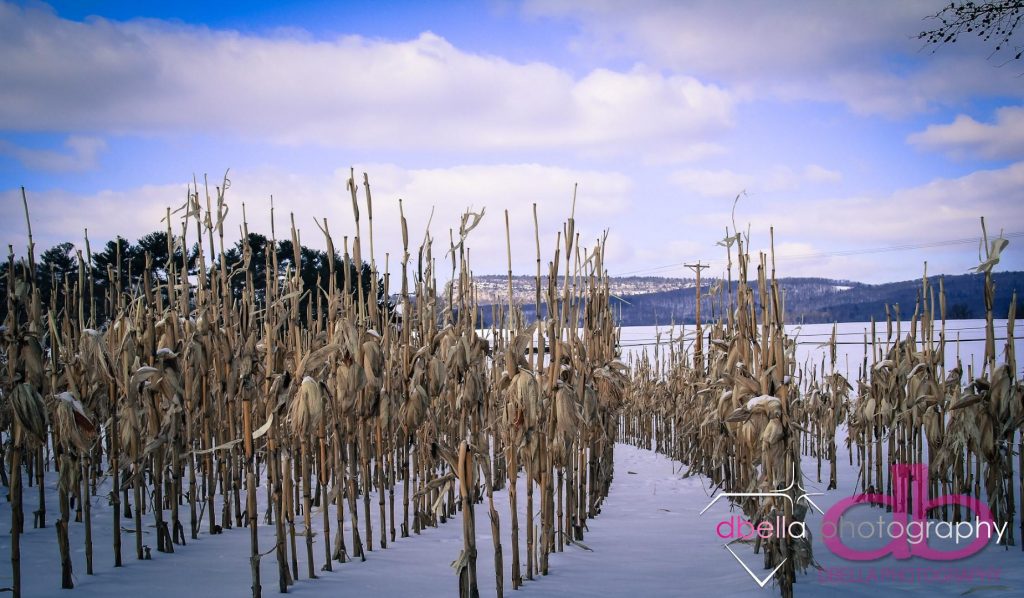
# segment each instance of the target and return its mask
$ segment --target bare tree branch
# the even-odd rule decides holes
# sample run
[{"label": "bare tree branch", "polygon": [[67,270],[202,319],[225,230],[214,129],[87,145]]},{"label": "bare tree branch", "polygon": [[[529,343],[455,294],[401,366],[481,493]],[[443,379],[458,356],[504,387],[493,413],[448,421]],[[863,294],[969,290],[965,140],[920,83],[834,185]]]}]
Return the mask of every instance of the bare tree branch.
[{"label": "bare tree branch", "polygon": [[941,23],[936,27],[919,33],[916,38],[930,45],[937,46],[954,43],[963,36],[972,35],[994,45],[990,58],[1001,52],[1012,53],[1012,59],[1019,60],[1024,52],[1019,45],[1013,44],[1013,39],[1024,14],[1024,0],[995,0],[990,2],[952,2],[936,13],[926,18]]}]

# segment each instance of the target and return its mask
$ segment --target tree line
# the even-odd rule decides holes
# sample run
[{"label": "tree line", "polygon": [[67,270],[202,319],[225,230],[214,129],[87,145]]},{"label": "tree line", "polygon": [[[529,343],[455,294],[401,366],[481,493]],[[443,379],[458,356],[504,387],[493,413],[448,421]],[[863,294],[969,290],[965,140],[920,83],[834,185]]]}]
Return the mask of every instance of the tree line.
[{"label": "tree line", "polygon": [[[179,242],[169,242],[166,231],[155,231],[142,236],[134,243],[121,236],[107,242],[99,251],[83,250],[70,242],[61,242],[41,252],[37,263],[31,264],[10,254],[0,265],[0,296],[5,296],[11,280],[26,280],[30,268],[43,305],[55,313],[77,303],[72,300],[73,294],[84,293],[87,317],[98,327],[114,316],[108,288],[128,295],[146,285],[147,279],[151,289],[160,289],[166,299],[166,286],[173,271],[177,277],[184,271],[189,286],[195,288],[201,273],[198,262],[199,251],[197,243],[187,249]],[[259,233],[250,233],[224,251],[224,264],[233,298],[241,298],[249,279],[253,285],[258,302],[262,302],[267,280],[276,263],[276,276],[281,279],[297,269],[301,278],[303,293],[300,310],[302,319],[320,312],[321,307],[316,290],[329,288],[331,257],[327,251],[301,246],[296,254],[292,240],[273,240]],[[362,297],[364,302],[370,301],[373,291],[371,267],[365,261],[358,267],[350,257],[333,252],[336,289],[348,289],[354,299]],[[378,280],[376,301],[380,309],[393,309],[385,293],[383,281]],[[5,317],[9,306],[0,301],[0,320]],[[221,267],[219,256],[213,260],[209,272]]]}]

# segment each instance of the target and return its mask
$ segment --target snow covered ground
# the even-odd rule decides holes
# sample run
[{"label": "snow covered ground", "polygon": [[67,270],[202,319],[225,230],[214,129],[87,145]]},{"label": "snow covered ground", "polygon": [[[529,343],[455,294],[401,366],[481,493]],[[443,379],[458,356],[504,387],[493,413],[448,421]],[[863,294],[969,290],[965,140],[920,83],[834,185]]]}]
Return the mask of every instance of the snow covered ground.
[{"label": "snow covered ground", "polygon": [[[526,582],[520,593],[524,596],[609,596],[635,590],[646,596],[674,596],[683,588],[718,591],[735,580],[738,594],[749,588],[728,560],[709,557],[716,551],[711,516],[697,517],[708,499],[699,479],[680,480],[680,466],[652,452],[620,444],[616,450],[616,480],[602,514],[590,523],[583,547],[571,545],[551,558],[550,575]],[[124,566],[119,570],[112,567],[110,512],[105,498],[94,497],[93,521],[96,575],[86,576],[82,524],[71,524],[76,590],[59,590],[59,563],[53,521],[56,510],[55,482],[51,478],[47,489],[49,528],[27,530],[22,537],[23,590],[26,596],[194,595],[249,596],[248,529],[235,528],[213,537],[204,533],[172,554],[152,553],[153,561],[136,561],[133,534],[123,534]],[[376,546],[364,562],[334,563],[334,572],[318,572],[323,562],[322,535],[315,538],[315,551],[319,580],[306,580],[305,550],[299,537],[299,580],[289,591],[295,595],[456,596],[458,581],[450,564],[462,548],[460,516],[447,523],[393,543],[385,551]],[[482,596],[495,595],[492,544],[485,505],[476,505],[479,580]],[[506,592],[511,592],[508,569],[511,555],[507,491],[495,493],[502,524]],[[10,554],[10,506],[5,502],[0,503],[0,557],[7,564]],[[272,553],[262,559],[263,590],[266,594],[277,593],[276,563]],[[273,546],[273,526],[260,526],[261,551]],[[10,586],[10,568],[0,569],[0,586]],[[525,523],[525,493],[520,482],[520,519]],[[146,524],[145,541],[154,546],[152,522]],[[26,487],[26,506],[30,508],[36,494]],[[525,550],[525,531],[520,533],[521,550]],[[725,503],[715,510],[727,516]],[[374,534],[379,534],[379,523],[374,519]]]},{"label": "snow covered ground", "polygon": [[[767,596],[778,595],[771,583],[761,590],[725,547],[714,531],[717,524],[733,515],[724,499],[700,516],[711,497],[703,478],[681,478],[685,468],[660,455],[627,445],[616,446],[616,478],[601,515],[590,521],[583,547],[569,546],[551,559],[550,575],[530,581],[515,595],[530,596]],[[110,516],[103,499],[96,498],[94,516],[96,575],[85,576],[82,524],[71,524],[76,590],[59,590],[59,564],[52,522],[56,504],[49,505],[50,528],[28,529],[23,538],[23,580],[25,596],[249,596],[248,530],[235,528],[215,537],[204,534],[172,554],[153,553],[152,561],[136,561],[131,534],[124,535],[124,568],[112,568]],[[319,580],[305,579],[304,549],[299,538],[299,579],[289,592],[301,596],[371,595],[381,597],[457,595],[456,575],[449,565],[461,550],[461,517],[442,525],[370,552],[366,562],[335,563],[335,572],[318,572]],[[1024,557],[1019,546],[1006,549],[991,544],[977,556],[952,564],[932,563],[915,558],[901,563],[889,557],[875,562],[855,564],[832,554],[819,538],[815,539],[814,557],[826,569],[855,567],[861,572],[902,571],[905,576],[920,568],[999,569],[999,579],[930,583],[886,581],[841,584],[813,570],[799,578],[797,593],[803,596],[851,595],[866,596],[904,592],[919,596],[958,595],[968,591],[996,596],[1018,596],[1024,589]],[[477,504],[478,560],[481,595],[494,595],[491,542],[485,507]],[[814,499],[824,510],[850,493],[854,474],[846,461],[840,464],[840,489]],[[507,569],[511,557],[506,492],[495,495],[501,517],[506,568],[506,592],[511,592]],[[9,505],[0,502],[0,559],[9,562]],[[275,561],[272,553],[262,561],[263,590],[267,594],[277,594]],[[748,545],[732,546],[759,578],[767,575]],[[261,526],[261,549],[272,547],[273,527]],[[884,510],[864,508],[854,514],[874,521]],[[314,539],[317,570],[322,563],[323,546],[319,535]],[[821,515],[814,515],[807,524],[815,534],[820,529]],[[0,586],[10,585],[10,569],[1,569]],[[813,478],[804,483],[811,492],[820,488]],[[152,545],[153,530],[147,524],[146,539]],[[521,517],[525,514],[522,488],[520,494]],[[805,471],[811,471],[813,460],[805,459]],[[55,489],[50,487],[47,496],[55,498]]]},{"label": "snow covered ground", "polygon": [[[503,538],[506,595],[529,597],[581,596],[773,596],[779,593],[771,582],[761,589],[716,535],[716,524],[737,514],[722,499],[701,516],[700,512],[713,498],[706,480],[696,476],[683,479],[685,467],[651,451],[620,444],[615,449],[615,480],[599,517],[589,521],[583,547],[570,545],[551,557],[550,575],[527,582],[517,593],[510,589],[511,546],[507,492],[495,493]],[[54,521],[57,514],[55,476],[48,478],[48,528],[31,529],[36,489],[25,487],[26,529],[21,541],[24,596],[224,596],[249,596],[249,530],[239,527],[211,537],[204,526],[199,539],[175,548],[175,554],[152,553],[151,561],[135,560],[133,533],[123,533],[124,567],[113,569],[111,517],[104,488],[93,500],[95,575],[86,575],[82,523],[70,524],[76,590],[60,591],[60,573]],[[1005,549],[991,542],[981,553],[959,562],[932,562],[917,558],[898,562],[892,557],[865,563],[849,562],[832,553],[821,540],[821,514],[808,519],[808,528],[815,534],[814,556],[821,566],[860,582],[838,582],[813,569],[798,578],[797,596],[880,596],[899,592],[917,596],[953,596],[967,593],[985,596],[1018,596],[1024,594],[1024,557],[1019,519],[1015,522],[1017,546]],[[457,577],[449,565],[461,551],[461,515],[445,524],[396,541],[383,550],[376,544],[365,562],[334,563],[334,572],[320,572],[324,557],[322,534],[313,539],[318,580],[307,580],[303,537],[298,538],[299,579],[288,593],[300,596],[374,596],[378,598],[457,595]],[[492,550],[486,503],[475,505],[480,595],[495,595]],[[824,510],[854,493],[855,472],[841,448],[839,466],[840,488],[813,499]],[[10,586],[10,504],[0,499],[0,588]],[[998,571],[998,578],[948,581],[900,581],[892,577],[924,577],[951,570]],[[272,552],[263,558],[261,568],[264,595],[277,594],[276,562]],[[759,578],[768,575],[749,545],[733,544],[732,548]],[[814,475],[815,459],[804,457],[805,486],[809,492],[825,491]],[[849,513],[854,521],[873,521],[888,516],[883,509],[861,507]],[[260,551],[273,547],[273,527],[263,525],[261,505]],[[152,518],[146,515],[145,543],[156,547]],[[371,501],[375,539],[380,537],[376,498]],[[525,522],[525,491],[520,481],[519,499],[520,521]],[[627,328],[623,337],[640,338],[640,330]],[[520,534],[521,551],[525,551],[525,528]],[[322,516],[315,511],[314,522],[317,530]],[[872,572],[884,578],[864,581]],[[401,518],[400,493],[396,505]]]},{"label": "snow covered ground", "polygon": [[[963,365],[966,379],[967,367],[973,365],[976,372],[981,365],[984,354],[985,320],[949,320],[946,326],[947,345],[945,355],[945,365],[947,370],[956,365],[958,355]],[[660,354],[663,359],[668,353],[669,339],[678,339],[682,333],[686,350],[691,352],[695,329],[692,324],[685,327],[655,326],[623,327],[620,342],[626,357],[635,357],[645,350],[652,356],[660,332]],[[865,335],[870,340],[870,322],[851,322],[837,324],[837,370],[852,379],[856,377],[858,368],[863,360]],[[820,373],[822,357],[829,355],[827,346],[833,330],[833,324],[786,325],[787,334],[797,341],[796,360],[801,365],[817,365]],[[993,321],[996,340],[997,360],[1002,361],[1004,354],[1007,320],[997,319]],[[876,323],[876,340],[879,347],[886,347],[886,322]],[[1019,321],[1016,330],[1015,351],[1018,356],[1024,354],[1024,343]],[[901,338],[906,338],[910,331],[908,321],[900,324]],[[1024,372],[1024,361],[1018,359],[1018,376]],[[935,340],[939,337],[941,323],[936,323]],[[894,322],[893,333],[895,339],[896,327]],[[920,326],[917,334],[920,341]]]}]

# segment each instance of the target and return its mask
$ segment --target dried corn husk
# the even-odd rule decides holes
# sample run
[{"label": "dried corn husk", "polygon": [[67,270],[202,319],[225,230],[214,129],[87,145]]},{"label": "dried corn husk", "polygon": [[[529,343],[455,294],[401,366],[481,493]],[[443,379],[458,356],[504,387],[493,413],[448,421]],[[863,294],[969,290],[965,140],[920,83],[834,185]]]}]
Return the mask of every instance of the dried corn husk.
[{"label": "dried corn husk", "polygon": [[12,394],[11,404],[15,422],[15,443],[22,442],[31,449],[45,444],[48,424],[48,419],[46,410],[43,400],[34,387],[26,383],[21,383],[16,386]]},{"label": "dried corn husk", "polygon": [[81,453],[87,452],[93,440],[96,436],[96,428],[90,418],[86,415],[80,402],[70,392],[63,392],[56,396],[54,407],[54,422],[58,440],[68,450],[75,450]]},{"label": "dried corn husk", "polygon": [[314,433],[324,413],[324,403],[323,394],[319,383],[307,375],[302,381],[291,403],[289,410],[289,417],[292,434],[301,437],[306,437]]}]

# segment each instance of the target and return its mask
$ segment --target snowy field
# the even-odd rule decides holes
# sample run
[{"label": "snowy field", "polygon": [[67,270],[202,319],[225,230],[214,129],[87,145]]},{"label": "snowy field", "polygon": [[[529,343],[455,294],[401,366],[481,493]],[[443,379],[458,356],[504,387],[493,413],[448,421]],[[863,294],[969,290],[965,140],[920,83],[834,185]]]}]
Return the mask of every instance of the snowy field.
[{"label": "snowy field", "polygon": [[[494,493],[503,536],[506,596],[771,596],[779,594],[770,582],[760,589],[715,533],[717,523],[736,515],[722,499],[701,515],[712,496],[706,480],[696,476],[684,479],[685,467],[651,451],[618,444],[615,453],[615,482],[599,516],[589,522],[583,546],[569,545],[551,557],[550,575],[526,582],[518,592],[512,591],[508,571],[511,555],[507,491]],[[92,501],[96,575],[86,576],[82,523],[70,524],[76,589],[62,592],[54,522],[57,514],[55,476],[48,479],[47,529],[31,529],[36,489],[25,487],[26,529],[21,541],[24,596],[250,596],[249,533],[245,528],[226,529],[222,535],[209,536],[205,524],[198,539],[175,547],[175,554],[152,553],[152,561],[135,560],[133,533],[123,533],[124,567],[113,569],[111,517],[104,487]],[[812,569],[798,578],[797,596],[875,596],[902,593],[918,596],[1020,596],[1024,590],[1024,560],[1019,515],[1015,525],[1017,546],[1002,549],[991,542],[981,553],[962,561],[938,564],[917,558],[898,562],[891,557],[860,564],[840,559],[815,537],[814,557],[826,571],[845,571],[844,582]],[[325,550],[319,532],[313,540],[319,579],[307,580],[303,537],[298,538],[299,579],[288,593],[300,596],[361,596],[388,597],[457,595],[457,578],[449,565],[461,551],[461,514],[444,524],[379,548],[380,524],[374,519],[375,546],[365,562],[334,563],[334,572],[320,572]],[[485,503],[476,505],[479,586],[483,596],[495,595],[492,544]],[[960,353],[965,362],[980,362],[981,343],[965,340],[984,337],[980,321],[950,322],[950,338],[962,337]],[[839,463],[839,488],[814,499],[823,510],[854,493],[855,471],[842,448]],[[0,588],[10,586],[10,504],[0,500]],[[820,362],[821,342],[826,342],[832,326],[803,326],[799,358]],[[631,351],[653,348],[654,328],[624,328],[621,342]],[[945,567],[991,572],[995,577],[938,581],[922,579]],[[276,562],[272,552],[262,559],[261,569],[264,595],[277,594]],[[733,544],[732,548],[759,578],[768,575],[749,545]],[[260,547],[263,552],[273,547],[273,527],[263,525],[265,493],[261,487]],[[805,457],[805,486],[809,492],[825,492],[813,472],[814,459]],[[841,325],[840,340],[862,341],[864,324]],[[885,510],[863,507],[851,512],[855,520],[875,521]],[[864,351],[859,344],[842,345],[854,370]],[[145,543],[156,547],[152,518],[146,515]],[[850,575],[864,575],[869,569],[888,578],[850,582]],[[520,521],[525,523],[525,490],[519,482]],[[814,514],[807,522],[812,533],[820,529],[822,515]],[[997,337],[1005,336],[1005,322],[997,322]],[[396,490],[397,511],[401,518],[401,488]],[[316,511],[312,517],[317,527],[323,516]],[[947,349],[947,363],[955,360],[955,352]],[[525,551],[525,528],[520,534],[521,549]],[[899,581],[909,575],[916,575],[920,581]],[[375,496],[370,510],[378,516]]]},{"label": "snowy field", "polygon": [[[964,367],[965,379],[968,366],[973,365],[976,372],[980,367],[984,354],[985,320],[950,320],[946,325],[945,365],[947,370],[956,365],[958,355]],[[693,324],[685,327],[655,326],[624,327],[620,342],[626,356],[635,358],[645,350],[653,357],[656,342],[660,339],[659,354],[663,359],[667,354],[669,340],[682,338],[686,351],[692,351],[695,330]],[[851,379],[856,378],[858,368],[864,358],[865,338],[871,341],[870,322],[839,323],[837,330],[837,369]],[[817,365],[820,373],[822,359],[828,359],[828,345],[833,329],[833,324],[786,325],[787,333],[797,341],[796,361],[802,366],[808,364]],[[996,341],[997,361],[1003,361],[1007,326],[1007,319],[995,319],[994,326]],[[876,323],[875,345],[883,350],[886,346],[886,322]],[[1018,356],[1024,348],[1024,333],[1018,320],[1015,332],[1015,350]],[[900,323],[901,338],[906,338],[910,331],[909,322]],[[938,341],[941,324],[936,322],[934,338]],[[1018,375],[1022,372],[1022,361],[1018,358]],[[919,325],[916,338],[920,341],[922,332]],[[897,325],[893,323],[893,338],[896,338]],[[705,351],[707,334],[705,329]]]}]

